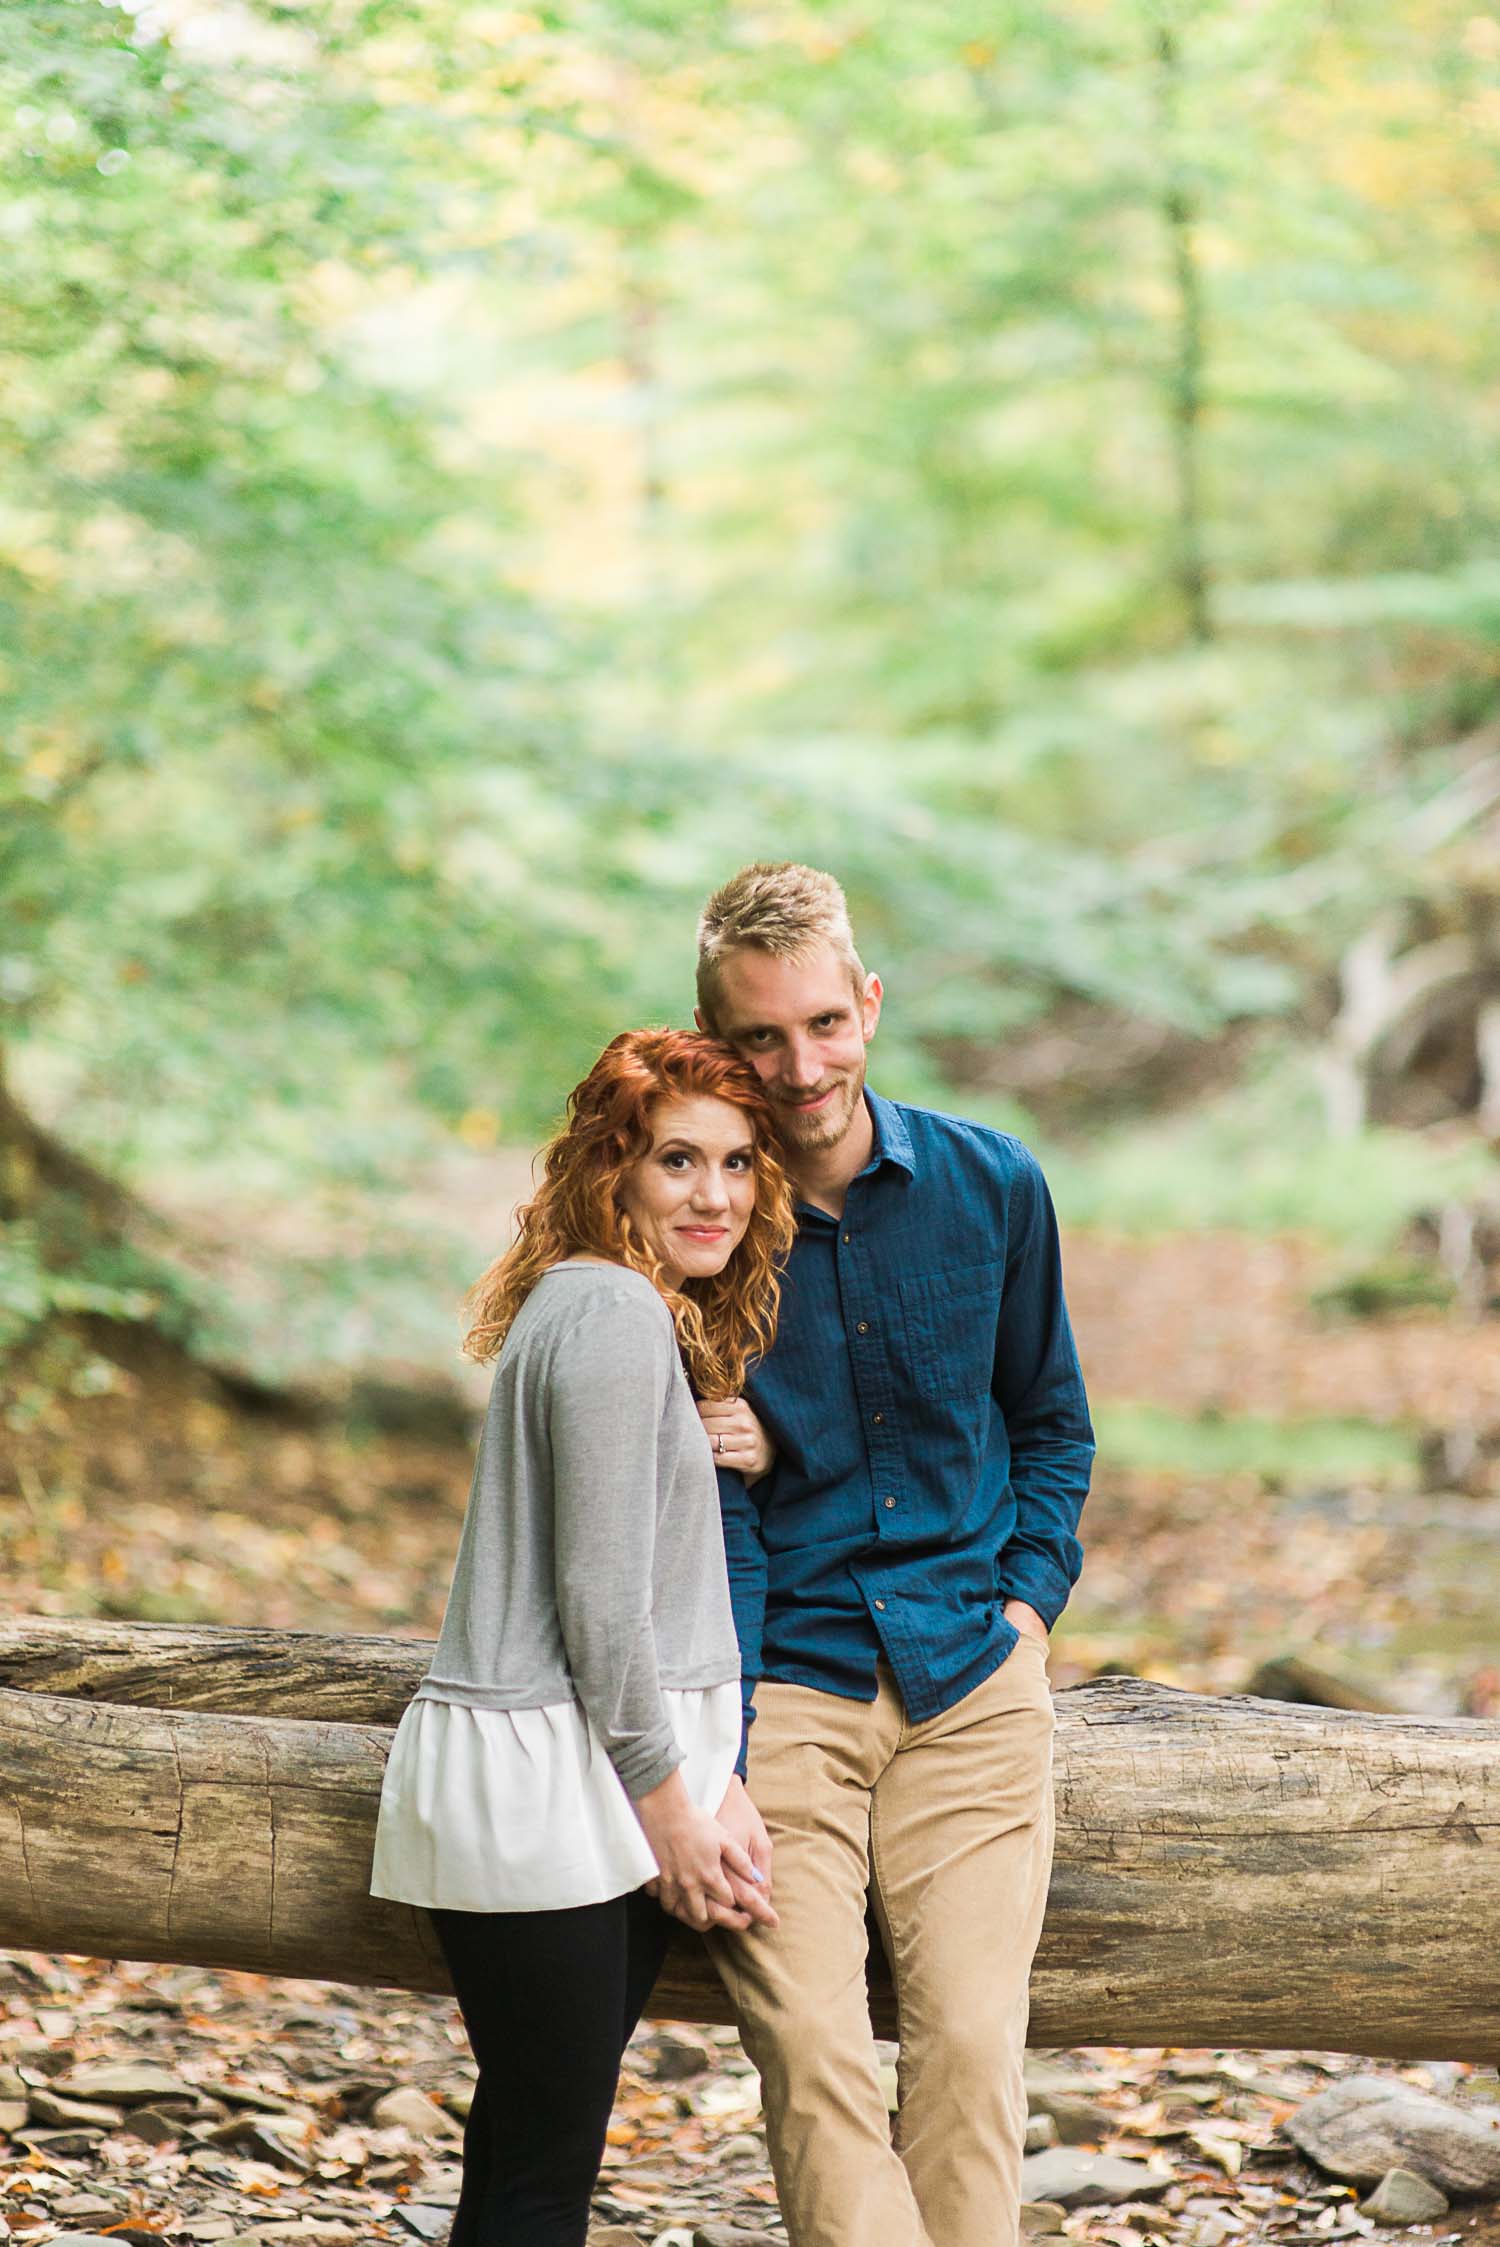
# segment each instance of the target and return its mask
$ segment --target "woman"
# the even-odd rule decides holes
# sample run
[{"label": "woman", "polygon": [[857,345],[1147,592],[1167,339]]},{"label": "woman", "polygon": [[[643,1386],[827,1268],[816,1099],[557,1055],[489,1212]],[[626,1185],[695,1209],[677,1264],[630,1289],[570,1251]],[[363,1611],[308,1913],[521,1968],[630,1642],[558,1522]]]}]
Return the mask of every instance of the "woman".
[{"label": "woman", "polygon": [[739,1671],[710,1444],[692,1397],[730,1398],[774,1335],[778,1268],[792,1240],[791,1202],[758,1080],[726,1045],[680,1031],[629,1031],[614,1040],[575,1092],[516,1240],[472,1290],[468,1353],[498,1361],[441,1637],[429,1672],[395,1735],[382,1795],[371,1892],[431,1908],[479,2069],[451,2247],[583,2247],[621,2056],[662,1965],[672,1913],[698,1929],[773,1925],[766,1832],[734,1772],[740,1741]]}]

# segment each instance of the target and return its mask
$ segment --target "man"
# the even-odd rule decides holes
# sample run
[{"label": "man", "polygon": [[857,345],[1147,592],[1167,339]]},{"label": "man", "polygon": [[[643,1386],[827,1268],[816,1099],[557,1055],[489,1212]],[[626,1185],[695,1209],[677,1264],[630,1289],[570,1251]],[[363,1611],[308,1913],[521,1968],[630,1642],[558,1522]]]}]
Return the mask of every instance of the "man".
[{"label": "man", "polygon": [[[1056,1223],[1039,1166],[1019,1141],[984,1126],[877,1098],[864,1083],[883,990],[856,955],[842,891],[830,876],[799,865],[751,865],[710,898],[699,927],[698,1019],[752,1063],[774,1107],[799,1200],[799,1233],[785,1277],[778,1340],[738,1403],[702,1408],[716,1451],[746,1683],[749,1791],[773,1841],[778,1930],[714,1946],[762,2086],[782,2212],[794,2247],[1008,2247],[1017,2234],[1029,1972],[1045,1904],[1053,1840],[1046,1640],[1080,1570],[1078,1526],[1094,1445],[1063,1295]],[[895,1982],[900,2028],[900,2109],[893,2148],[865,1999],[866,1901],[872,1904]]]}]

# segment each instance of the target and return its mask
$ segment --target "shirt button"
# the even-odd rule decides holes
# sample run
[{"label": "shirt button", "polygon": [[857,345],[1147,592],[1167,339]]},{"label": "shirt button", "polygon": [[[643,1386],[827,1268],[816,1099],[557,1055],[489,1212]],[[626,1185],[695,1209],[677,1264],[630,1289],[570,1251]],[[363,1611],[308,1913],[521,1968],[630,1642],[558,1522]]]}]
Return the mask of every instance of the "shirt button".
[{"label": "shirt button", "polygon": [[884,1416],[883,1412],[877,1411],[872,1414],[872,1423],[878,1426],[884,1424]]},{"label": "shirt button", "polygon": [[884,1505],[887,1510],[894,1509],[897,1503],[895,1496],[888,1496],[883,1501]]},{"label": "shirt button", "polygon": [[856,1325],[856,1332],[861,1335],[866,1335],[870,1331],[868,1321],[859,1321]]},{"label": "shirt button", "polygon": [[876,1599],[873,1604],[877,1610],[884,1611],[886,1603],[883,1599]]},{"label": "shirt button", "polygon": [[842,1236],[843,1245],[850,1245],[852,1238],[851,1232],[845,1231]]}]

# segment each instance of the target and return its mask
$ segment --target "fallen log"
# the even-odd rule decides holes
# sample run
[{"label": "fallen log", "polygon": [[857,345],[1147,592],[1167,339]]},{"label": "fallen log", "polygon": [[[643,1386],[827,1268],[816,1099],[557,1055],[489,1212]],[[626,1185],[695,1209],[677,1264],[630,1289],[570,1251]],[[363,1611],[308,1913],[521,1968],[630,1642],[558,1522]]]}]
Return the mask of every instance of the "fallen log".
[{"label": "fallen log", "polygon": [[395,1726],[426,1670],[434,1644],[431,1640],[267,1629],[19,1616],[0,1618],[0,1687],[120,1704]]},{"label": "fallen log", "polygon": [[1371,1713],[1399,1713],[1389,1698],[1384,1698],[1351,1679],[1340,1677],[1298,1656],[1288,1655],[1264,1661],[1245,1682],[1243,1690],[1247,1695],[1274,1702]]},{"label": "fallen log", "polygon": [[[1500,1724],[1374,1716],[1201,1697],[1122,1677],[1058,1694],[1058,1855],[1034,1988],[1032,2039],[1040,2044],[1159,2043],[1328,2048],[1395,2057],[1500,2058]],[[268,1973],[430,1990],[446,1986],[424,1915],[365,1893],[387,1731],[325,1720],[116,1705],[31,1691],[0,1690],[0,1946],[247,1968]],[[683,1934],[652,2000],[657,2017],[723,2021],[724,2001],[696,1939]],[[871,1994],[882,2032],[895,2029],[888,1985],[880,1978]],[[314,1648],[299,1652],[316,1683]]]}]

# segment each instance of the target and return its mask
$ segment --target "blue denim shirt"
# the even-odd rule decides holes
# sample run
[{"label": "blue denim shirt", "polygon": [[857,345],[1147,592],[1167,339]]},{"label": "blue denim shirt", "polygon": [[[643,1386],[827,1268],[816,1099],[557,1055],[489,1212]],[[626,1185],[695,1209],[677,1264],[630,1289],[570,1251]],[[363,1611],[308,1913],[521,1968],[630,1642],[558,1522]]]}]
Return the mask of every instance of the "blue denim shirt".
[{"label": "blue denim shirt", "polygon": [[744,1677],[747,1731],[758,1678],[797,1682],[858,1700],[875,1698],[877,1658],[888,1661],[910,1720],[921,1721],[955,1704],[1006,1660],[1019,1636],[1000,1609],[1008,1596],[1028,1601],[1051,1626],[1064,1607],[1082,1564],[1077,1532],[1095,1445],[1064,1299],[1056,1219],[1040,1167],[1022,1143],[990,1127],[867,1095],[875,1129],[872,1159],[851,1183],[841,1219],[799,1203],[799,1231],[784,1278],[777,1342],[745,1387],[779,1454],[770,1473],[750,1487],[734,1472],[719,1473],[725,1540]]}]

